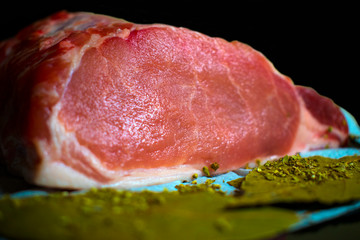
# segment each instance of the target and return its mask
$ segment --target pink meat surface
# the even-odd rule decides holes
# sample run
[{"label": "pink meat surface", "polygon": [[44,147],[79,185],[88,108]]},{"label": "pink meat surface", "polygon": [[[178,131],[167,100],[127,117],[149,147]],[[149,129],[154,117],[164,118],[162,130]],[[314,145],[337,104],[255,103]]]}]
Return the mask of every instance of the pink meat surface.
[{"label": "pink meat surface", "polygon": [[213,38],[188,29],[159,24],[141,25],[102,15],[87,13],[75,13],[59,12],[24,29],[13,38],[0,43],[0,137],[1,157],[9,168],[25,177],[28,181],[43,186],[75,189],[104,186],[124,188],[162,183],[180,179],[190,179],[194,173],[201,173],[201,168],[217,161],[221,167],[215,173],[238,169],[251,161],[327,147],[335,148],[347,143],[348,131],[345,119],[340,110],[330,99],[318,95],[313,89],[294,85],[291,79],[279,73],[263,55],[245,44],[236,41],[228,42],[220,38]]}]

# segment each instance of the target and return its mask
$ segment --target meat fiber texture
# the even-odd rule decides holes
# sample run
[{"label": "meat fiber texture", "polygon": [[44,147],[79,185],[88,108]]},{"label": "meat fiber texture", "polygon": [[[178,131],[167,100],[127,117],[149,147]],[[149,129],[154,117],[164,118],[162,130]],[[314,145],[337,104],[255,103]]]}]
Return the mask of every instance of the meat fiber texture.
[{"label": "meat fiber texture", "polygon": [[140,25],[107,16],[88,13],[70,13],[62,11],[35,23],[19,32],[15,37],[0,43],[0,151],[2,160],[10,170],[21,175],[29,182],[43,186],[59,188],[83,189],[94,187],[130,188],[188,179],[195,173],[201,175],[203,167],[215,162],[219,164],[218,174],[237,169],[258,159],[262,160],[314,149],[336,148],[347,143],[348,129],[345,119],[338,106],[329,99],[318,94],[311,88],[295,86],[290,78],[279,73],[263,55],[249,46],[238,41],[228,42],[220,38],[213,38],[188,29],[159,24]]}]

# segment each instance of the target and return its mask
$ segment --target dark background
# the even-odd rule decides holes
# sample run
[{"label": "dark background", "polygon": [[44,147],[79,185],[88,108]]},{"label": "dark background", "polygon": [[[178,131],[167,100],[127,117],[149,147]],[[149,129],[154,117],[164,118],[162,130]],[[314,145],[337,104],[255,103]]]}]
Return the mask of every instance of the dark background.
[{"label": "dark background", "polygon": [[359,62],[359,15],[354,4],[335,1],[324,1],[320,3],[316,1],[262,1],[258,0],[248,1],[164,1],[160,3],[153,1],[133,1],[129,3],[120,0],[116,1],[79,2],[53,1],[41,2],[31,1],[27,3],[11,2],[2,3],[0,19],[0,38],[4,39],[15,35],[17,31],[36,20],[63,9],[70,11],[89,11],[113,16],[137,23],[162,23],[189,28],[212,36],[221,37],[227,40],[237,40],[246,43],[263,53],[274,65],[280,72],[291,77],[296,84],[310,86],[317,90],[321,94],[329,97],[339,105],[350,112],[356,119],[360,120],[358,89],[357,82],[359,82],[358,68]]},{"label": "dark background", "polygon": [[[317,90],[320,94],[330,97],[340,106],[347,110],[360,122],[359,95],[359,45],[359,13],[355,3],[348,3],[344,1],[290,1],[262,1],[258,0],[248,1],[169,1],[160,3],[152,1],[139,1],[125,2],[121,0],[115,1],[89,1],[85,2],[75,1],[20,2],[7,0],[1,3],[0,12],[0,39],[6,39],[16,34],[19,30],[35,21],[60,10],[77,11],[87,11],[109,15],[137,23],[164,23],[176,26],[186,27],[216,37],[221,37],[227,40],[237,40],[246,43],[263,53],[274,65],[280,72],[291,77],[296,84],[310,86]],[[329,239],[337,239],[341,236],[346,236],[345,239],[356,239],[359,229],[359,210],[356,214],[295,234],[281,239],[320,239],[325,236]]]}]

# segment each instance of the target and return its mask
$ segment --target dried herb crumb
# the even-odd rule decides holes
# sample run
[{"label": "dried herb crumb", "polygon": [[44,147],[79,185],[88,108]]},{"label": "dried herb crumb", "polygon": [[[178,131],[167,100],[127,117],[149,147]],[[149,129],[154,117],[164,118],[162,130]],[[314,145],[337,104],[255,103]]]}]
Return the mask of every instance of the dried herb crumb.
[{"label": "dried herb crumb", "polygon": [[286,156],[275,161],[269,161],[262,166],[258,166],[245,177],[228,182],[231,185],[239,189],[243,194],[239,200],[237,206],[247,206],[262,205],[285,202],[287,203],[312,202],[330,204],[351,201],[349,200],[360,199],[360,188],[357,186],[360,179],[360,156],[350,156],[338,159],[334,159],[317,156],[303,158],[299,155],[294,156]]},{"label": "dried herb crumb", "polygon": [[216,162],[213,163],[209,166],[215,171],[219,168],[219,164]]},{"label": "dried herb crumb", "polygon": [[211,176],[209,171],[208,167],[204,166],[202,169],[202,173],[203,172],[205,176],[210,177]]},{"label": "dried herb crumb", "polygon": [[327,130],[328,133],[331,133],[333,129],[332,125],[331,127],[330,125]]}]

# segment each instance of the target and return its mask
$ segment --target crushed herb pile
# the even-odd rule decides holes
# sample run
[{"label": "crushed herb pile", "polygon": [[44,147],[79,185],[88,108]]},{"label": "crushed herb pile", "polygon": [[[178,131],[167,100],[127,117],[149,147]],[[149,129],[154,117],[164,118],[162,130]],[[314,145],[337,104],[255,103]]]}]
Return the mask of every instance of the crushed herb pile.
[{"label": "crushed herb pile", "polygon": [[85,193],[74,194],[60,193],[17,199],[4,196],[0,201],[0,235],[17,239],[77,239],[182,239],[238,239],[260,239],[272,237],[285,231],[290,226],[298,221],[298,217],[294,211],[274,207],[242,209],[237,211],[226,209],[226,206],[235,199],[219,190],[218,186],[209,181],[203,184],[189,185],[177,185],[178,191],[151,192],[147,191],[138,192],[122,191],[111,189],[93,189]]},{"label": "crushed herb pile", "polygon": [[[197,183],[203,180],[195,173],[192,182],[176,185],[177,191],[152,192],[148,191],[123,191],[106,188],[72,193],[66,192],[51,193],[44,196],[37,196],[22,198],[15,198],[5,194],[0,200],[0,236],[17,239],[88,239],[200,239],[261,239],[274,237],[286,231],[295,224],[299,222],[301,217],[291,204],[317,203],[326,206],[348,203],[354,200],[360,200],[360,155],[335,159],[317,157],[302,158],[298,155],[285,157],[257,166],[244,178],[239,178],[228,183],[238,188],[240,194],[227,194],[221,190],[222,184],[216,184],[214,179],[209,178],[203,183]],[[209,168],[215,171],[219,166],[215,164]],[[280,207],[279,203],[287,203]]]},{"label": "crushed herb pile", "polygon": [[360,199],[360,156],[349,156],[338,159],[334,159],[317,156],[305,158],[296,155],[294,156],[286,156],[275,161],[270,161],[261,166],[255,168],[244,178],[240,178],[227,183],[239,189],[242,196],[232,205],[235,207],[243,207],[284,203],[313,203],[326,205],[347,203],[351,201]]}]

